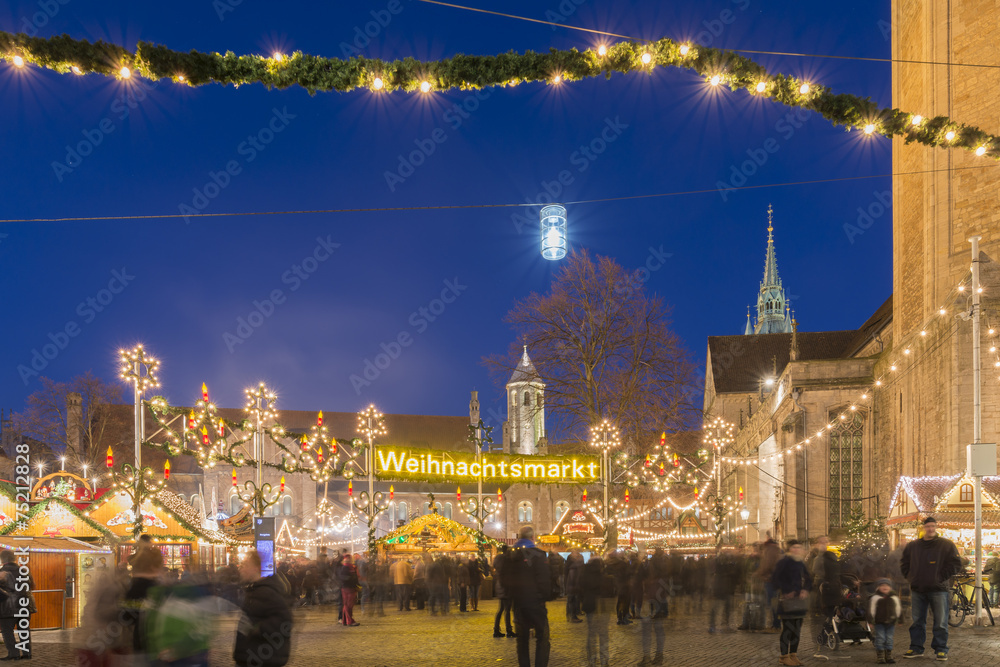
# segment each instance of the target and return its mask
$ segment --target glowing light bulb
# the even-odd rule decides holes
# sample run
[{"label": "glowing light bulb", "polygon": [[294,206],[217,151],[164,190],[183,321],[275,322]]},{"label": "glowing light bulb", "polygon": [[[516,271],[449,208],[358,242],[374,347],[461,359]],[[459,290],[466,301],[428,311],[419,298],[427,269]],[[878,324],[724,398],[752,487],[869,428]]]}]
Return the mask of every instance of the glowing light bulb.
[{"label": "glowing light bulb", "polygon": [[651,62],[652,58],[651,54],[649,53],[643,53],[641,57],[641,60],[643,64],[647,64],[647,65]]},{"label": "glowing light bulb", "polygon": [[119,71],[121,78],[125,79],[129,79],[131,76],[131,70],[127,67],[123,66]]},{"label": "glowing light bulb", "polygon": [[977,156],[981,156],[985,154],[986,150],[986,146],[980,146],[976,149],[975,153]]},{"label": "glowing light bulb", "polygon": [[872,135],[875,131],[875,126],[876,125],[868,123],[870,124],[865,125],[864,130],[865,134]]},{"label": "glowing light bulb", "polygon": [[944,315],[946,314],[946,309],[942,308],[939,310],[939,314]]},{"label": "glowing light bulb", "polygon": [[420,84],[420,88],[421,92],[425,93],[429,92],[431,88],[431,84],[427,81],[422,81]]},{"label": "glowing light bulb", "polygon": [[923,117],[920,115],[915,115],[911,120],[912,125],[916,126],[921,124]]},{"label": "glowing light bulb", "polygon": [[762,81],[756,84],[756,92],[761,93],[765,92],[766,88],[766,83]]},{"label": "glowing light bulb", "polygon": [[382,78],[376,77],[373,82],[373,88],[376,90],[382,90],[384,87],[384,82]]},{"label": "glowing light bulb", "polygon": [[17,67],[22,69],[25,65],[25,62],[22,56],[16,54],[12,59],[13,64]]},{"label": "glowing light bulb", "polygon": [[921,336],[926,336],[927,334],[926,330],[921,330],[920,333]]},{"label": "glowing light bulb", "polygon": [[956,134],[954,131],[948,131],[945,136],[945,137],[947,141],[951,141],[955,138]]},{"label": "glowing light bulb", "polygon": [[561,83],[562,79],[561,75],[556,74],[553,78],[553,83],[557,84]]},{"label": "glowing light bulb", "polygon": [[809,93],[810,91],[810,85],[807,83],[803,83],[800,88],[799,90],[800,94],[805,95]]},{"label": "glowing light bulb", "polygon": [[177,79],[179,82],[185,82],[186,80],[185,76],[183,75],[179,75],[178,74]]},{"label": "glowing light bulb", "polygon": [[718,86],[719,85],[721,81],[721,77],[718,75],[713,75],[710,79],[709,81],[710,85],[714,86]]},{"label": "glowing light bulb", "polygon": [[607,52],[607,47],[602,44],[598,46],[597,52],[599,56],[605,56]]},{"label": "glowing light bulb", "polygon": [[75,74],[80,75],[82,75],[82,71],[79,67],[75,65],[71,67],[71,71]]},{"label": "glowing light bulb", "polygon": [[686,44],[680,46],[679,52],[680,51],[681,56],[687,56],[690,51],[690,46]]},{"label": "glowing light bulb", "polygon": [[279,52],[275,52],[272,57],[277,62],[281,62],[285,59],[283,54]]}]

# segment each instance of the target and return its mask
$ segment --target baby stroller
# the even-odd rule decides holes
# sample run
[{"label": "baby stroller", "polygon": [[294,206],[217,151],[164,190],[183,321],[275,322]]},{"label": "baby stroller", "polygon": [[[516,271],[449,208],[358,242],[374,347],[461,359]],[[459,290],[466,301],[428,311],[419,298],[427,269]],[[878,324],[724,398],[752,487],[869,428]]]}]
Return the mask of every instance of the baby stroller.
[{"label": "baby stroller", "polygon": [[827,619],[817,638],[817,643],[821,646],[825,646],[832,650],[838,650],[840,643],[849,642],[855,645],[861,644],[863,640],[872,641],[871,627],[867,619],[860,591],[860,580],[852,575],[844,575],[841,579],[841,587],[842,593],[841,600],[834,606],[833,613]]}]

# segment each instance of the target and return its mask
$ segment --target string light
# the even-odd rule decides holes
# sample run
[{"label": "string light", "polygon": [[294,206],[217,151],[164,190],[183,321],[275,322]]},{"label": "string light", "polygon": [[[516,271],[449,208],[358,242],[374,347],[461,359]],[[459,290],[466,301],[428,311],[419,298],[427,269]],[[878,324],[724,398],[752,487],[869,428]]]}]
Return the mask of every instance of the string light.
[{"label": "string light", "polygon": [[767,85],[764,81],[761,81],[757,83],[755,88],[756,92],[760,93],[764,93],[766,91]]},{"label": "string light", "polygon": [[384,89],[384,80],[380,77],[376,77],[373,81],[373,87],[376,91]]},{"label": "string light", "polygon": [[679,49],[680,55],[685,56],[689,54],[690,50],[690,46],[686,44],[682,44]]},{"label": "string light", "polygon": [[283,54],[279,52],[275,52],[272,56],[273,60],[277,62],[283,62],[284,58]]},{"label": "string light", "polygon": [[74,65],[72,67],[71,65],[71,70],[74,74],[78,75],[82,75],[83,73],[81,69],[78,66]]},{"label": "string light", "polygon": [[912,117],[911,121],[912,125],[916,126],[920,125],[923,119],[923,117],[919,114]]},{"label": "string light", "polygon": [[425,80],[420,83],[420,91],[424,93],[428,93],[430,91],[431,87],[431,86],[430,82]]},{"label": "string light", "polygon": [[16,68],[22,68],[25,66],[25,62],[22,56],[18,55],[12,57],[12,62]]},{"label": "string light", "polygon": [[602,57],[606,55],[607,53],[607,49],[606,45],[602,44],[598,46],[597,50],[597,54]]},{"label": "string light", "polygon": [[562,82],[562,78],[561,75],[557,74],[553,77],[552,81],[554,84],[558,84]]},{"label": "string light", "polygon": [[800,88],[799,90],[800,94],[805,95],[807,95],[810,91],[810,85],[807,83],[803,83]]},{"label": "string light", "polygon": [[131,71],[128,67],[124,66],[119,69],[119,74],[122,79],[130,79],[131,75]]},{"label": "string light", "polygon": [[870,135],[874,133],[876,128],[874,124],[868,123],[870,124],[865,125],[864,129],[864,133],[868,135]]},{"label": "string light", "polygon": [[651,60],[652,62],[652,57],[650,53],[647,52],[642,54],[641,59],[642,63],[646,65],[650,64]]},{"label": "string light", "polygon": [[945,136],[945,137],[947,141],[951,141],[955,138],[956,134],[954,131],[948,131]]},{"label": "string light", "polygon": [[717,74],[711,77],[709,81],[710,85],[714,86],[718,86],[719,85],[721,81],[721,76]]},{"label": "string light", "polygon": [[975,151],[975,156],[980,156],[984,155],[986,151],[986,147],[984,146],[979,146]]}]

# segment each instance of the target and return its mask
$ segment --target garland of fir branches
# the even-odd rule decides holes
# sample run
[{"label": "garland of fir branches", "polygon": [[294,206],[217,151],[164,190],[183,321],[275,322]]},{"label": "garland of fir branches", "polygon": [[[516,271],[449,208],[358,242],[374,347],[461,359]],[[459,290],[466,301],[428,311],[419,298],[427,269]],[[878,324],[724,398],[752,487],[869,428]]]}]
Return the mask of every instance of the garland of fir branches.
[{"label": "garland of fir branches", "polygon": [[[880,108],[876,102],[849,94],[834,94],[831,89],[782,74],[773,75],[755,61],[731,51],[687,45],[666,38],[647,43],[628,41],[608,46],[603,56],[595,50],[558,50],[479,56],[458,55],[443,60],[423,62],[413,58],[391,61],[358,57],[343,59],[322,57],[297,52],[279,59],[261,56],[177,51],[141,40],[133,52],[115,44],[74,39],[66,35],[42,38],[0,31],[0,58],[10,61],[18,55],[26,62],[59,72],[120,77],[122,68],[151,80],[170,79],[193,87],[211,83],[237,86],[256,83],[281,89],[298,85],[313,94],[318,91],[348,92],[362,87],[377,91],[376,78],[384,91],[416,91],[426,81],[434,91],[518,85],[522,83],[573,81],[615,73],[648,72],[656,66],[688,68],[707,80],[719,77],[717,84],[763,96],[785,105],[816,111],[833,124],[863,130],[870,124],[872,132],[930,146],[964,148],[1000,160],[1000,138],[977,127],[963,124],[942,115],[927,119],[895,108]],[[763,92],[756,91],[760,82],[765,84]],[[803,83],[810,83],[807,92],[802,92]]]}]

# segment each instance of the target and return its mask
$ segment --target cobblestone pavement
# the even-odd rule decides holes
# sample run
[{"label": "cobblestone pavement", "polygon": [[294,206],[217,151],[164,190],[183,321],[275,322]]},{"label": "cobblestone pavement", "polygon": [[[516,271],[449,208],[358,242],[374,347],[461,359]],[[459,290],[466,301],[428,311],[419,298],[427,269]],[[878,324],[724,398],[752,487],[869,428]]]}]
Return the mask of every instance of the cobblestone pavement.
[{"label": "cobblestone pavement", "polygon": [[[492,637],[492,624],[496,601],[483,601],[480,611],[431,617],[427,611],[400,612],[387,609],[385,617],[370,618],[357,614],[361,626],[348,628],[336,624],[336,610],[323,607],[297,611],[291,667],[337,665],[373,667],[477,667],[487,665],[517,665],[514,639]],[[701,612],[685,610],[682,602],[665,623],[666,647],[663,664],[675,667],[714,665],[777,665],[778,635],[729,631],[713,634],[707,632],[707,609]],[[972,628],[968,620],[965,627],[951,630],[949,666],[1000,667],[1000,627]],[[549,603],[552,646],[550,665],[554,667],[586,665],[585,644],[586,624],[568,624],[565,619],[563,603]],[[817,650],[814,629],[807,619],[798,657],[808,665],[851,665],[874,664],[874,650],[868,642],[860,646],[842,646],[838,651]],[[627,626],[618,626],[610,619],[610,666],[633,666],[642,659],[641,620]],[[36,633],[36,665],[75,665],[71,649],[65,633]],[[218,619],[212,651],[212,665],[232,665],[231,653],[236,621],[235,615]],[[895,652],[901,655],[908,647],[907,625],[897,626]],[[898,660],[902,664],[917,665],[933,662],[928,641],[927,654],[921,661]]]}]

